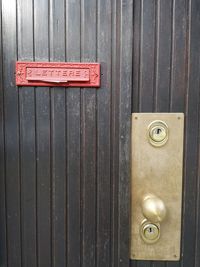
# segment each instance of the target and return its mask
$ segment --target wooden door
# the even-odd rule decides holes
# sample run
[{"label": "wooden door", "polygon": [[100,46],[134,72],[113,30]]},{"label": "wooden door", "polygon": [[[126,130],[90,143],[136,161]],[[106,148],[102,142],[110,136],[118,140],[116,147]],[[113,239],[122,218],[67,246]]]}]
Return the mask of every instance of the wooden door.
[{"label": "wooden door", "polygon": [[[1,111],[0,146],[0,258],[1,266],[18,267],[64,267],[125,266],[129,265],[129,186],[130,122],[131,107],[132,55],[132,1],[89,0],[1,0],[1,72],[0,107]],[[99,62],[101,66],[101,88],[81,88],[15,87],[15,64],[16,60],[24,61]]]},{"label": "wooden door", "polygon": [[[0,266],[5,267],[142,267],[200,267],[199,211],[200,165],[199,159],[200,113],[199,65],[200,35],[200,4],[198,0],[119,0],[1,0],[0,25],[0,256]],[[186,117],[185,122],[185,141],[182,237],[182,256],[180,262],[129,261],[130,209],[130,124],[131,112],[184,112]],[[101,63],[101,85],[99,89],[75,88],[15,87],[15,64],[16,60],[39,61],[56,61],[97,62]]]}]

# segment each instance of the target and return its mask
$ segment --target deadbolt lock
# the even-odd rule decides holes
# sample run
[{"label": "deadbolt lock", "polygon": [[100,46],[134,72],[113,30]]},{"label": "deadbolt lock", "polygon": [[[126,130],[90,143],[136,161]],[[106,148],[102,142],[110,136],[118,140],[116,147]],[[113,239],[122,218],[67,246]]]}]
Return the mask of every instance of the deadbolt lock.
[{"label": "deadbolt lock", "polygon": [[168,140],[168,127],[166,123],[162,121],[156,120],[151,123],[148,128],[148,138],[150,143],[154,146],[159,147],[165,145]]}]

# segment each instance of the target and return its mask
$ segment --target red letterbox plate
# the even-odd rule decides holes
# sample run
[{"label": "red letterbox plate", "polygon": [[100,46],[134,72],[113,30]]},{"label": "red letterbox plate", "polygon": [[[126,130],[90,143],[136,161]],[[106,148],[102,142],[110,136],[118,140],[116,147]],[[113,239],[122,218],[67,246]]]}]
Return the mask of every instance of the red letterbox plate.
[{"label": "red letterbox plate", "polygon": [[16,64],[16,85],[21,86],[51,86],[56,87],[54,86],[75,87],[100,87],[100,63],[78,63],[46,62],[21,62],[17,61]]}]

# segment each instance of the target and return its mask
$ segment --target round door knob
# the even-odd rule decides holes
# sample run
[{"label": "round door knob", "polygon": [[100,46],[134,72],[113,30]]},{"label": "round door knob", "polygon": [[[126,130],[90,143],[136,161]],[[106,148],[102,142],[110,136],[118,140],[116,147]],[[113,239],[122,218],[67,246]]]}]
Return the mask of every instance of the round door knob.
[{"label": "round door knob", "polygon": [[145,195],[142,202],[142,210],[143,214],[147,220],[148,219],[151,222],[156,223],[158,222],[162,222],[166,216],[167,211],[164,203],[161,199],[156,196],[152,194],[148,194],[150,195]]}]

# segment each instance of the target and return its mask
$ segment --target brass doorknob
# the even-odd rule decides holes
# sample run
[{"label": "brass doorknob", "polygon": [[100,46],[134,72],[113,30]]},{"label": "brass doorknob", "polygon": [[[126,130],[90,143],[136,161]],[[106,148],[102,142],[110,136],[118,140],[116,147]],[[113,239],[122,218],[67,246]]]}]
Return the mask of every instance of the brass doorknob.
[{"label": "brass doorknob", "polygon": [[165,219],[167,211],[164,203],[161,199],[156,196],[152,194],[147,194],[149,195],[145,195],[142,202],[142,210],[143,214],[147,220],[148,219],[151,222],[156,223],[161,222]]}]

